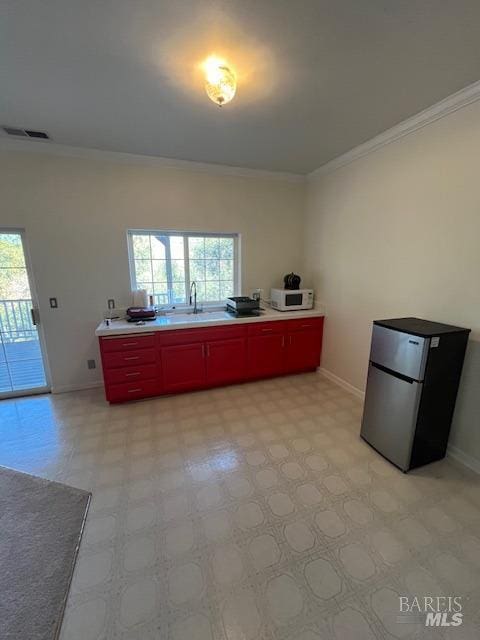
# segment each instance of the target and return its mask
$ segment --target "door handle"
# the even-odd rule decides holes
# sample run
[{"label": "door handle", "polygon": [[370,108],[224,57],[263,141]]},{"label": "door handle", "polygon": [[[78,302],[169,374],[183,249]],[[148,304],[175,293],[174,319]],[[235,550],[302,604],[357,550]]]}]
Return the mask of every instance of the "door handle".
[{"label": "door handle", "polygon": [[38,313],[36,309],[32,308],[31,307],[30,311],[32,323],[35,327],[38,323]]}]

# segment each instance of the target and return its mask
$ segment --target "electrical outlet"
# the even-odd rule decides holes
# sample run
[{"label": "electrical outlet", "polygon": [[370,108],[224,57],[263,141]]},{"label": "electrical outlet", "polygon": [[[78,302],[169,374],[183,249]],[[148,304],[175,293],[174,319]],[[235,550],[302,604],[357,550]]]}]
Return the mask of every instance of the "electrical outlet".
[{"label": "electrical outlet", "polygon": [[58,303],[57,298],[53,297],[49,299],[50,307],[53,308],[58,308]]},{"label": "electrical outlet", "polygon": [[115,309],[115,300],[113,299],[108,299],[107,303],[109,311],[110,310]]},{"label": "electrical outlet", "polygon": [[87,360],[87,365],[88,369],[95,369],[96,367],[96,363],[94,359],[91,359]]}]

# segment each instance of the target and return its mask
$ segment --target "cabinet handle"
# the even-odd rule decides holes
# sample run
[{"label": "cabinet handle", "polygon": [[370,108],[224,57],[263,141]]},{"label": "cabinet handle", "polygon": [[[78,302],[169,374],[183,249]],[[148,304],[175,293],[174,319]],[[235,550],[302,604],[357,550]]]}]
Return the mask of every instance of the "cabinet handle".
[{"label": "cabinet handle", "polygon": [[125,362],[126,361],[137,360],[141,357],[137,356],[131,356],[129,357],[124,357]]},{"label": "cabinet handle", "polygon": [[138,342],[126,342],[128,343],[123,343],[121,346],[125,347],[129,346],[133,346],[138,345]]},{"label": "cabinet handle", "polygon": [[282,336],[282,348],[285,347],[285,336]]},{"label": "cabinet handle", "polygon": [[272,332],[273,330],[274,329],[268,328],[262,328],[262,332]]},{"label": "cabinet handle", "polygon": [[292,345],[292,337],[290,334],[289,339],[289,344]]},{"label": "cabinet handle", "polygon": [[207,343],[206,349],[206,353],[207,357],[210,357],[210,351],[209,346]]},{"label": "cabinet handle", "polygon": [[128,390],[128,393],[133,393],[142,391],[142,388],[134,388],[136,389],[132,389]]},{"label": "cabinet handle", "polygon": [[309,328],[313,326],[310,324],[302,324],[302,326],[301,324],[302,328]]},{"label": "cabinet handle", "polygon": [[126,372],[125,377],[129,377],[138,376],[140,375],[140,372],[130,372],[132,373],[127,373]]},{"label": "cabinet handle", "polygon": [[202,344],[202,358],[205,358],[205,346],[206,345]]}]

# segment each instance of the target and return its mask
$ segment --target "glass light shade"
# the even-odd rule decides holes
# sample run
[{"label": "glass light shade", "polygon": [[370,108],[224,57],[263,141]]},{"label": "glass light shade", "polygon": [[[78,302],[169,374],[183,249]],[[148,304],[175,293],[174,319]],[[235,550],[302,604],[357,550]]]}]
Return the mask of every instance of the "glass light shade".
[{"label": "glass light shade", "polygon": [[207,60],[204,66],[206,78],[205,87],[208,97],[219,106],[221,106],[231,101],[235,95],[236,91],[236,81],[235,74],[223,61],[213,58]]}]

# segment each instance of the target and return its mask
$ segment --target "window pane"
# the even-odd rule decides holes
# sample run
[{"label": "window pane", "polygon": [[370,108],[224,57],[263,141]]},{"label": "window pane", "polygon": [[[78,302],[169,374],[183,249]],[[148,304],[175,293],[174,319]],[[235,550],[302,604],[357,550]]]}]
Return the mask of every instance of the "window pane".
[{"label": "window pane", "polygon": [[154,296],[155,304],[164,305],[170,303],[168,292],[168,286],[166,282],[160,283],[153,283]]},{"label": "window pane", "polygon": [[234,293],[233,288],[233,282],[230,281],[226,282],[222,281],[224,282],[220,282],[220,300],[233,296]]},{"label": "window pane", "polygon": [[135,271],[136,279],[137,283],[141,281],[152,281],[151,260],[135,260]]},{"label": "window pane", "polygon": [[172,282],[175,283],[180,283],[178,282],[185,283],[185,266],[183,260],[172,260],[171,262]]},{"label": "window pane", "polygon": [[[197,297],[200,302],[218,302],[234,293],[234,238],[185,236],[181,234],[169,235],[161,231],[152,231],[147,234],[140,233],[131,235],[133,264],[138,288],[145,288],[150,293],[154,295],[155,303],[159,305],[188,303],[188,288],[194,279],[197,284]],[[186,282],[186,261],[188,257],[189,279]],[[187,249],[187,257],[185,253],[185,245]]]},{"label": "window pane", "polygon": [[190,260],[190,281],[205,280],[205,260]]},{"label": "window pane", "polygon": [[220,300],[220,286],[218,281],[206,281],[206,300],[211,301],[216,301]]},{"label": "window pane", "polygon": [[0,245],[1,249],[0,254],[0,267],[20,268],[25,267],[25,261],[21,237],[18,233],[14,234],[0,234]]},{"label": "window pane", "polygon": [[27,274],[25,268],[2,268],[0,271],[0,297],[7,300],[30,299],[30,291]]},{"label": "window pane", "polygon": [[205,260],[205,271],[206,275],[205,279],[208,280],[219,279],[219,260]]},{"label": "window pane", "polygon": [[151,255],[150,250],[150,237],[147,235],[132,235],[132,242],[135,259],[150,259]]},{"label": "window pane", "polygon": [[153,280],[156,282],[165,282],[168,280],[167,277],[166,260],[152,260],[152,264]]},{"label": "window pane", "polygon": [[221,260],[219,268],[219,276],[221,280],[233,280],[233,260]]},{"label": "window pane", "polygon": [[178,304],[182,304],[186,302],[185,297],[185,288],[184,283],[177,282],[173,283],[172,296],[172,303]]},{"label": "window pane", "polygon": [[234,255],[234,242],[233,238],[219,238],[220,250],[220,258],[229,259],[233,259]]},{"label": "window pane", "polygon": [[220,238],[211,238],[207,237],[205,240],[205,256],[208,258],[220,258]]},{"label": "window pane", "polygon": [[168,246],[169,238],[164,236],[158,235],[151,235],[151,241],[152,259],[166,259],[166,244]]},{"label": "window pane", "polygon": [[183,236],[170,236],[170,241],[171,259],[179,259],[184,260],[184,243]]},{"label": "window pane", "polygon": [[205,242],[204,238],[198,238],[194,237],[188,239],[189,252],[189,256],[190,260],[201,259],[205,259]]}]

